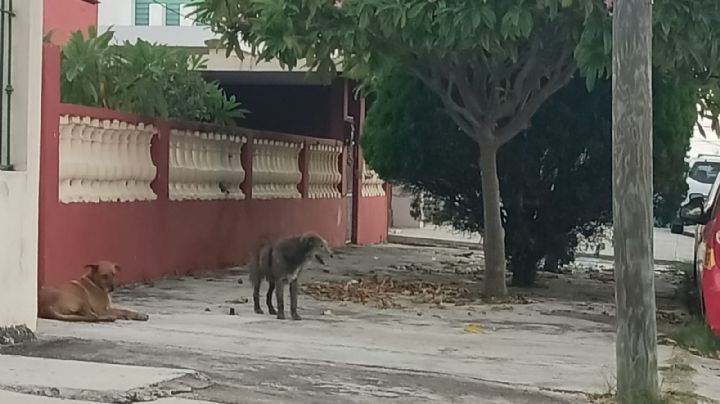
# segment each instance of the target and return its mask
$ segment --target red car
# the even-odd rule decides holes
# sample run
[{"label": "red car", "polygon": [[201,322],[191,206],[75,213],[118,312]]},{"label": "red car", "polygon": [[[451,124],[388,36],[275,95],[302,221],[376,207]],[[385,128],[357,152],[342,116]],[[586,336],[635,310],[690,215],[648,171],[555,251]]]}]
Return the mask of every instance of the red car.
[{"label": "red car", "polygon": [[694,273],[697,284],[700,308],[708,324],[715,334],[720,336],[720,201],[718,189],[720,185],[720,177],[718,177],[713,184],[707,198],[699,195],[692,195],[688,203],[681,208],[680,216],[685,222],[697,224],[695,235],[695,249],[694,256],[695,260]]}]

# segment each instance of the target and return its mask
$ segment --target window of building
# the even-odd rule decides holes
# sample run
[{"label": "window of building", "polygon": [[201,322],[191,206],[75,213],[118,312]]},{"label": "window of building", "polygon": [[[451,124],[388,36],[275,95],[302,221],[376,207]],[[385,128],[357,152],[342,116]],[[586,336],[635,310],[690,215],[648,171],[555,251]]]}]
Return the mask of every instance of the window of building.
[{"label": "window of building", "polygon": [[189,25],[187,15],[190,11],[188,7],[190,0],[135,0],[135,25],[145,26],[150,25],[159,25],[170,26]]}]

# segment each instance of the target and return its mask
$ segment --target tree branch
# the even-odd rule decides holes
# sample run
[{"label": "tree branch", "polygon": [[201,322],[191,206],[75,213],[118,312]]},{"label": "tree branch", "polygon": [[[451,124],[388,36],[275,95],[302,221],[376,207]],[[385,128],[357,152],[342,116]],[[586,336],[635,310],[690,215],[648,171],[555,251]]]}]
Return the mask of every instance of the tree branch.
[{"label": "tree branch", "polygon": [[467,62],[461,62],[456,54],[452,59],[452,66],[450,70],[450,76],[453,81],[464,106],[470,116],[471,114],[479,124],[483,124],[482,119],[476,115],[482,114],[485,109],[480,101],[480,95],[475,88],[471,85],[468,76],[470,73],[470,68],[467,64]]},{"label": "tree branch", "polygon": [[466,106],[458,104],[453,96],[453,91],[456,87],[456,83],[452,79],[449,74],[445,72],[445,66],[439,66],[438,63],[431,63],[430,73],[429,74],[416,67],[410,67],[411,72],[422,81],[434,92],[439,96],[446,110],[455,123],[469,136],[477,142],[485,143],[494,140],[489,136],[484,136],[477,130],[484,126],[472,115]]},{"label": "tree branch", "polygon": [[514,116],[519,106],[526,102],[530,92],[537,89],[540,85],[539,80],[543,77],[545,68],[544,63],[546,59],[540,55],[541,45],[540,40],[537,39],[532,42],[522,67],[516,76],[511,90],[507,87],[510,93],[500,105],[492,112],[492,120],[496,122],[501,119]]},{"label": "tree branch", "polygon": [[549,73],[548,81],[535,92],[531,92],[525,103],[519,109],[516,115],[511,118],[503,127],[499,128],[495,131],[495,138],[500,146],[510,140],[518,133],[527,127],[532,117],[547,99],[553,94],[563,87],[569,82],[576,70],[576,65],[572,57],[572,50],[566,49],[561,57],[553,67]]}]

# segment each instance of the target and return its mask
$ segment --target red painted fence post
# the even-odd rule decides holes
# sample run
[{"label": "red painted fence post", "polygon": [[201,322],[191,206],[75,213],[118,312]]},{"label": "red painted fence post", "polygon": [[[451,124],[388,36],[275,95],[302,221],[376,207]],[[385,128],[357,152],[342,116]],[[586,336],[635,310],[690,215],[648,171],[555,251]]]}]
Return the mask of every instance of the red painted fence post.
[{"label": "red painted fence post", "polygon": [[248,133],[245,136],[247,142],[243,147],[241,153],[241,163],[245,172],[245,178],[241,186],[243,192],[246,200],[252,199],[253,177],[253,167],[254,145],[254,136]]},{"label": "red painted fence post", "polygon": [[309,144],[306,139],[302,144],[302,148],[299,155],[299,166],[301,174],[301,181],[299,185],[299,189],[302,198],[308,198],[309,184],[308,186],[309,177],[308,173],[309,167],[309,157],[310,157],[308,148]]},{"label": "red painted fence post", "polygon": [[52,226],[52,207],[58,203],[59,199],[59,136],[60,102],[60,47],[46,44],[43,48],[42,77],[41,125],[39,187],[38,262],[38,287],[43,286],[46,282],[48,263],[48,243],[51,237],[49,230]]}]

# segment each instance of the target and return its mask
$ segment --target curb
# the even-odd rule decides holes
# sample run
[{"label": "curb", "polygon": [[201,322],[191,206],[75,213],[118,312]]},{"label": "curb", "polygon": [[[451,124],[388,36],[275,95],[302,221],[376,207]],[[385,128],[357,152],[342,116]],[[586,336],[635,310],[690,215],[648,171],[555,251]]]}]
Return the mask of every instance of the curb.
[{"label": "curb", "polygon": [[387,239],[388,243],[425,247],[438,247],[461,248],[466,248],[474,250],[482,250],[482,246],[478,243],[467,241],[458,241],[419,237],[396,235],[388,235]]},{"label": "curb", "polygon": [[[438,239],[397,235],[388,235],[387,242],[389,243],[412,246],[423,247],[463,248],[482,251],[482,244],[465,241],[458,241]],[[609,261],[613,261],[615,256],[603,254],[599,255],[584,253],[576,253],[576,257],[588,258],[592,258]],[[672,265],[683,261],[660,259],[655,259],[653,263],[661,265]]]}]

